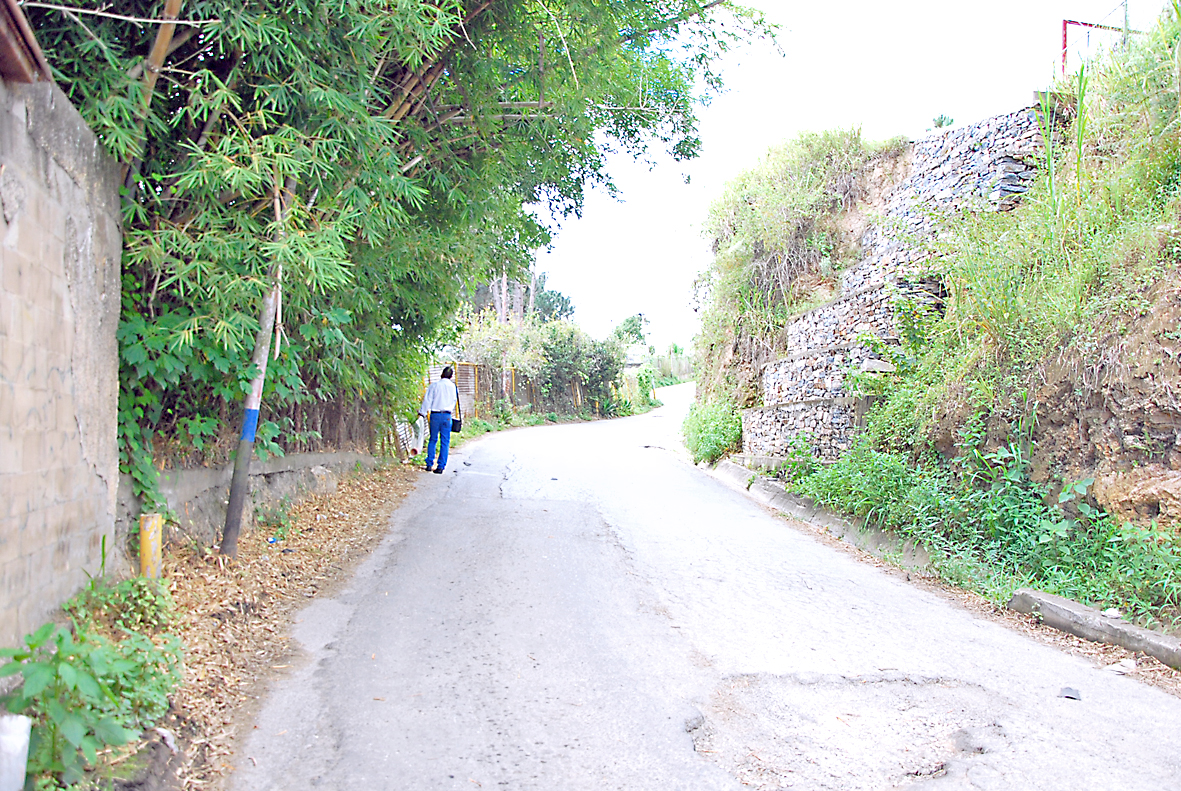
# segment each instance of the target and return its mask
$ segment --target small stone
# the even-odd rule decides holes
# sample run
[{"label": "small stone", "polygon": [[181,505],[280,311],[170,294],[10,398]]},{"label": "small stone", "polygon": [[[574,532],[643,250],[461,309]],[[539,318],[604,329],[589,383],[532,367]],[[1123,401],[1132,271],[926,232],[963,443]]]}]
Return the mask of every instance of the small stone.
[{"label": "small stone", "polygon": [[1124,675],[1137,671],[1137,666],[1136,661],[1131,658],[1125,658],[1119,662],[1105,667],[1104,670],[1120,675]]},{"label": "small stone", "polygon": [[893,373],[897,370],[895,366],[888,362],[880,360],[867,360],[862,361],[860,368],[862,372],[869,373]]}]

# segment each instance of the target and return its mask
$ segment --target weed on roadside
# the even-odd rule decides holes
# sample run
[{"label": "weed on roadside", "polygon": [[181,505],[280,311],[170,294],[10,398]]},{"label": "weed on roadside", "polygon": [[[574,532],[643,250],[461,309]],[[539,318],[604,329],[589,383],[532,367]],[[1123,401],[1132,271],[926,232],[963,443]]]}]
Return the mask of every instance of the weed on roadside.
[{"label": "weed on roadside", "polygon": [[101,769],[100,751],[129,743],[145,729],[152,727],[169,709],[169,697],[180,682],[181,652],[179,637],[162,632],[172,623],[173,605],[167,590],[155,579],[130,579],[112,585],[100,576],[64,607],[71,620],[70,625],[46,624],[24,639],[24,647],[0,649],[0,658],[9,660],[0,669],[0,676],[20,675],[23,683],[2,701],[9,712],[25,714],[33,719],[28,770],[38,789],[66,787],[82,780],[88,770]]}]

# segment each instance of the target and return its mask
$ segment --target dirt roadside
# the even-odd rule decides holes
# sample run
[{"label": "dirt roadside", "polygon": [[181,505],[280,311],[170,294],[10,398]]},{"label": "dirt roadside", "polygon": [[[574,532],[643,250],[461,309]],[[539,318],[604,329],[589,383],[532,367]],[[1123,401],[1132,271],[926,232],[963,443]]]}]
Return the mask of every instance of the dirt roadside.
[{"label": "dirt roadside", "polygon": [[350,578],[354,569],[386,534],[390,517],[412,489],[421,472],[408,466],[395,465],[346,478],[333,494],[313,496],[292,507],[284,525],[255,529],[241,539],[238,559],[229,560],[208,547],[170,547],[165,559],[164,575],[176,603],[177,621],[174,630],[184,642],[183,684],[174,695],[170,713],[159,729],[148,733],[134,755],[127,756],[115,788],[154,791],[222,787],[232,765],[231,758],[239,731],[247,727],[270,678],[292,664],[295,653],[287,633],[291,616],[315,596],[333,591]]}]

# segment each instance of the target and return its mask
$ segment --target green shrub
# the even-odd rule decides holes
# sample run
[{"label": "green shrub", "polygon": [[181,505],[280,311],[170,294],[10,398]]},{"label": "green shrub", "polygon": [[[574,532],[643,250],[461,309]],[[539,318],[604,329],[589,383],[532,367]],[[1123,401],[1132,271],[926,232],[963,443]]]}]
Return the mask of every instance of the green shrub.
[{"label": "green shrub", "polygon": [[168,589],[158,580],[139,577],[124,580],[112,585],[102,578],[92,580],[88,587],[65,604],[64,608],[74,621],[90,628],[98,628],[117,633],[125,631],[144,632],[152,634],[167,628],[174,619],[174,604]]},{"label": "green shrub", "polygon": [[803,436],[797,434],[790,440],[785,459],[781,464],[778,471],[789,487],[816,472],[819,464],[809,443]]},{"label": "green shrub", "polygon": [[694,404],[682,425],[687,447],[692,455],[694,462],[706,461],[715,462],[728,452],[735,451],[741,448],[742,429],[741,416],[735,407],[723,401],[717,401],[707,404]]},{"label": "green shrub", "polygon": [[1029,585],[1096,605],[1119,606],[1150,620],[1164,611],[1181,607],[1181,540],[1153,526],[1141,527],[1121,522],[1085,500],[1092,480],[1078,481],[1066,487],[1055,505],[1046,503],[1047,491],[1029,478],[1027,456],[1016,443],[970,456],[961,475],[937,466],[912,464],[906,455],[875,450],[864,439],[835,463],[800,478],[791,487],[829,507],[866,518],[867,522],[916,539],[936,553],[936,569],[953,583],[965,585],[1000,601],[1008,597],[1016,586]]},{"label": "green shrub", "polygon": [[67,785],[80,781],[86,763],[95,765],[99,748],[124,744],[155,723],[169,708],[168,696],[180,682],[180,646],[178,638],[170,636],[154,639],[129,631],[117,642],[79,625],[72,629],[50,623],[25,638],[25,648],[0,649],[0,657],[11,660],[0,669],[0,677],[21,673],[24,683],[4,701],[9,712],[26,714],[35,720],[30,744],[29,773],[35,777],[50,775]]},{"label": "green shrub", "polygon": [[677,376],[672,374],[661,374],[657,379],[655,383],[655,388],[660,388],[678,385],[690,380],[683,380]]},{"label": "green shrub", "polygon": [[637,389],[644,406],[653,405],[657,403],[654,394],[658,372],[649,364],[645,363],[636,372]]}]

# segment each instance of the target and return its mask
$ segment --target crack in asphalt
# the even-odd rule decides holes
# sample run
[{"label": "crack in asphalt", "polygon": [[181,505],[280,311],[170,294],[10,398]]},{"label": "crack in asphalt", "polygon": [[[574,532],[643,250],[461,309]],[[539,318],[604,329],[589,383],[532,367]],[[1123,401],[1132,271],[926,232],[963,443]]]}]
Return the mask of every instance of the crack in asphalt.
[{"label": "crack in asphalt", "polygon": [[514,467],[517,462],[517,457],[514,453],[505,464],[501,473],[501,481],[498,487],[499,496],[503,500],[511,499],[505,492],[505,488],[514,472]]}]

